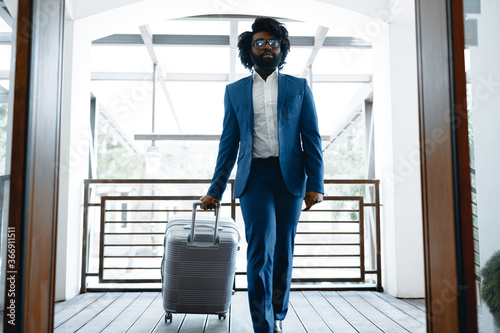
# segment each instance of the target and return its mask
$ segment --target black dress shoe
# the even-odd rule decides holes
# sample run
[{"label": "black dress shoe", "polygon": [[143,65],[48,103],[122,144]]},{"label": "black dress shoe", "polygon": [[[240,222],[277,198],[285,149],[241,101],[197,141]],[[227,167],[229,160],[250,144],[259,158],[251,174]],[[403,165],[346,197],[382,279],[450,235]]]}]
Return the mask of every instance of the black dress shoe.
[{"label": "black dress shoe", "polygon": [[280,320],[275,320],[274,323],[274,328],[273,332],[276,333],[281,333],[283,332],[282,327],[282,321]]}]

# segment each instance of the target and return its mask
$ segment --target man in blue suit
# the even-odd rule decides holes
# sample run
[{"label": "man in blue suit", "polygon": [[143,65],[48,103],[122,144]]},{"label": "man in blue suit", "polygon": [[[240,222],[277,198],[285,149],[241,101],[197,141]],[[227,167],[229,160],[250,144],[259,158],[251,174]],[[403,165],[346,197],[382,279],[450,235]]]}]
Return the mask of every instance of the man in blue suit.
[{"label": "man in blue suit", "polygon": [[208,194],[201,198],[203,209],[212,209],[221,198],[236,160],[238,164],[234,188],[234,197],[239,198],[245,226],[246,239],[248,244],[247,261],[248,296],[254,331],[259,333],[282,332],[282,321],[287,314],[292,271],[294,239],[304,199],[306,211],[324,198],[322,148],[313,96],[306,80],[282,74],[278,70],[283,68],[290,44],[286,27],[274,19],[258,17],[252,25],[252,30],[240,34],[238,46],[241,62],[254,74],[226,86],[224,102],[225,113],[216,166]]}]

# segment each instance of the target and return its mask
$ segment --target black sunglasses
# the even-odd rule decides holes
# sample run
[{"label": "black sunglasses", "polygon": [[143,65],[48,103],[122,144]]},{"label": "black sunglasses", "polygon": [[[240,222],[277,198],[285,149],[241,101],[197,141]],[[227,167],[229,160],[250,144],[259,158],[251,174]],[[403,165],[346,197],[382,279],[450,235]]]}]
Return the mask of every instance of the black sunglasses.
[{"label": "black sunglasses", "polygon": [[251,47],[255,47],[254,46],[258,49],[264,49],[266,44],[266,43],[270,45],[272,49],[273,48],[278,48],[281,44],[280,40],[274,39],[265,40],[263,39],[259,39],[253,42],[252,41]]}]

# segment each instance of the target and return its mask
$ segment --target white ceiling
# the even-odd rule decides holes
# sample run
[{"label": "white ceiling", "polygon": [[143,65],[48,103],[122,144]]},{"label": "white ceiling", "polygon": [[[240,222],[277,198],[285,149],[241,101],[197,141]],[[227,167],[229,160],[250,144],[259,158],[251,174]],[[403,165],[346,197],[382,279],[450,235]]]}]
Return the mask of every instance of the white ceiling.
[{"label": "white ceiling", "polygon": [[387,23],[395,19],[402,20],[413,20],[414,4],[412,0],[365,0],[361,1],[343,0],[222,0],[208,1],[204,0],[178,1],[152,0],[66,0],[69,18],[88,22],[88,28],[92,40],[111,34],[113,29],[132,25],[138,26],[162,20],[201,15],[265,15],[308,22],[342,31],[344,35],[353,35],[375,21]]}]

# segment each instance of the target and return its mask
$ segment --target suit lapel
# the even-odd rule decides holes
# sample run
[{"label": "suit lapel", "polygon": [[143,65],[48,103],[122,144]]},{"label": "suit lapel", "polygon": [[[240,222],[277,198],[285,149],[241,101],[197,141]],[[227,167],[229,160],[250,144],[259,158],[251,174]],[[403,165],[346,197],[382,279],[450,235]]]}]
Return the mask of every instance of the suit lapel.
[{"label": "suit lapel", "polygon": [[253,78],[251,74],[245,81],[244,85],[244,89],[245,103],[247,112],[246,113],[248,124],[249,129],[251,133],[252,138],[253,136],[254,119],[253,100],[252,88],[253,84]]},{"label": "suit lapel", "polygon": [[285,75],[284,75],[279,72],[278,73],[278,99],[277,103],[278,103],[277,107],[278,119],[278,124],[282,123],[281,122],[282,117],[283,109],[286,93],[288,81]]}]

